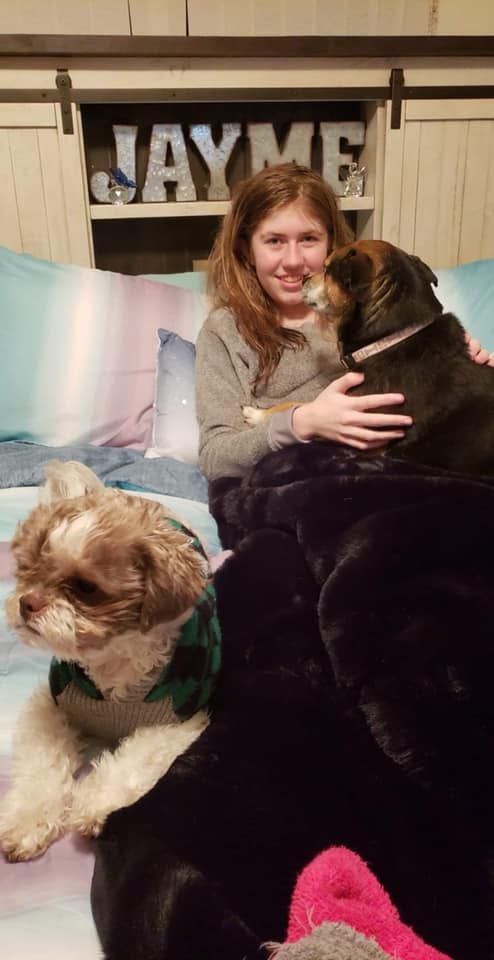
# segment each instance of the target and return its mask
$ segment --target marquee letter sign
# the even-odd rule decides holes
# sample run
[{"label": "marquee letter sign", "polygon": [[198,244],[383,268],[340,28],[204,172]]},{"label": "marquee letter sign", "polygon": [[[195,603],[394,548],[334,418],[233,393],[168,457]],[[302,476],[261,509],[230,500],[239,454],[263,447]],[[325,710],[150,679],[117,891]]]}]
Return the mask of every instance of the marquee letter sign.
[{"label": "marquee letter sign", "polygon": [[[176,201],[193,201],[197,199],[197,195],[190,169],[184,137],[180,124],[155,124],[152,129],[150,148],[146,179],[142,194],[143,202],[167,201],[166,182],[176,182]],[[171,153],[172,163],[167,165],[168,154]]]},{"label": "marquee letter sign", "polygon": [[210,173],[210,183],[207,193],[207,200],[229,200],[230,194],[225,175],[226,166],[235,145],[241,133],[241,125],[237,123],[222,124],[222,137],[221,142],[217,148],[213,142],[210,125],[205,124],[193,125],[190,129],[190,137],[196,145],[207,165]]},{"label": "marquee letter sign", "polygon": [[250,143],[251,169],[252,173],[259,171],[265,166],[269,166],[284,162],[292,162],[311,167],[311,152],[314,124],[307,122],[295,122],[291,126],[282,148],[279,147],[273,125],[268,123],[252,123],[247,126],[248,136]]},{"label": "marquee letter sign", "polygon": [[[135,151],[135,145],[138,127],[136,126],[112,125],[116,147],[116,167],[120,168],[129,180],[136,182]],[[91,191],[98,202],[111,203],[109,195],[110,176],[107,172],[99,171],[91,175],[90,184]],[[128,188],[128,202],[135,198],[136,188]]]},{"label": "marquee letter sign", "polygon": [[[142,193],[142,203],[168,201],[167,184],[174,184],[176,201],[197,201],[197,192],[190,168],[189,151],[182,124],[154,124],[152,129],[146,175]],[[248,123],[246,129],[249,146],[251,172],[282,162],[295,162],[310,167],[315,127],[314,122],[294,122],[290,126],[282,144],[279,143],[273,124],[267,123]],[[224,123],[221,127],[221,140],[215,145],[210,124],[192,124],[189,130],[189,139],[198,151],[209,172],[208,200],[229,200],[230,189],[226,179],[226,168],[242,132],[240,123]],[[321,121],[318,125],[322,160],[320,172],[339,197],[344,193],[344,184],[340,178],[340,168],[354,161],[353,153],[341,151],[341,140],[346,140],[350,147],[363,145],[365,141],[365,127],[362,121]],[[136,181],[136,141],[138,128],[134,126],[113,125],[116,149],[116,165],[131,181]],[[90,177],[90,189],[95,199],[102,204],[111,202],[109,191],[110,178],[107,172],[97,171]],[[129,188],[128,201],[135,197],[135,188]]]},{"label": "marquee letter sign", "polygon": [[331,186],[337,195],[341,195],[344,187],[339,179],[339,172],[340,166],[350,164],[354,158],[352,153],[340,153],[340,139],[345,138],[350,145],[363,145],[365,136],[364,124],[360,121],[349,121],[347,122],[320,122],[320,133],[322,140],[322,152],[323,160],[321,173],[324,178]]}]

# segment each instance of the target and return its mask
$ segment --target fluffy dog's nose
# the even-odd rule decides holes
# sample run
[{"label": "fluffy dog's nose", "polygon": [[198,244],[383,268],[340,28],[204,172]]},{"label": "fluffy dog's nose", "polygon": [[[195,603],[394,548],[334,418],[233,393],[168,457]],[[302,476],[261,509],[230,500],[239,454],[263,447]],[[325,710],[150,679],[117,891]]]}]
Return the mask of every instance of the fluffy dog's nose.
[{"label": "fluffy dog's nose", "polygon": [[46,606],[46,602],[40,594],[35,591],[32,591],[21,596],[19,600],[19,606],[21,615],[26,622],[33,616],[35,616]]}]

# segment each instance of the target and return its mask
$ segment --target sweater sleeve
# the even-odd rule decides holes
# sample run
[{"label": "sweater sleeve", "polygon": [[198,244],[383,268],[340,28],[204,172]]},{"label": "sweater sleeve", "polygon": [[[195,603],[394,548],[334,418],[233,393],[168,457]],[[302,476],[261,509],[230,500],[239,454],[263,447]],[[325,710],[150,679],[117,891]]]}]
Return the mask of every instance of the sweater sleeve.
[{"label": "sweater sleeve", "polygon": [[294,432],[292,423],[295,406],[272,414],[268,422],[268,440],[270,449],[277,450],[294,443],[307,443],[311,440],[301,440]]},{"label": "sweater sleeve", "polygon": [[[196,408],[200,431],[199,466],[209,481],[222,476],[241,476],[269,451],[297,439],[289,428],[284,431],[284,441],[280,443],[277,430],[275,443],[271,438],[273,427],[271,419],[254,426],[246,425],[241,408],[252,401],[246,386],[241,382],[231,355],[231,349],[217,330],[207,324],[201,330],[196,347]],[[246,380],[253,375],[246,369]]]}]

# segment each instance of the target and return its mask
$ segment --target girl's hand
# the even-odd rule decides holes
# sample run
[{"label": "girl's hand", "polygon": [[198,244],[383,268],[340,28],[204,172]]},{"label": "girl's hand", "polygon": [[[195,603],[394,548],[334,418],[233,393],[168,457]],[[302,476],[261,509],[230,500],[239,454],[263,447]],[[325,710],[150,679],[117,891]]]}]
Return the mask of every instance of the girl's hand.
[{"label": "girl's hand", "polygon": [[402,394],[381,394],[362,396],[347,396],[347,392],[364,381],[364,374],[357,372],[349,372],[333,382],[318,395],[315,400],[295,408],[292,420],[292,427],[299,440],[309,440],[315,438],[329,439],[363,450],[375,449],[385,446],[389,441],[402,438],[405,434],[405,428],[412,424],[412,418],[408,415],[376,413],[372,412],[374,409],[403,403],[405,398]]},{"label": "girl's hand", "polygon": [[473,338],[468,331],[465,331],[465,338],[470,358],[475,362],[479,364],[486,364],[490,366],[494,366],[494,354],[490,353],[482,347],[479,340]]}]

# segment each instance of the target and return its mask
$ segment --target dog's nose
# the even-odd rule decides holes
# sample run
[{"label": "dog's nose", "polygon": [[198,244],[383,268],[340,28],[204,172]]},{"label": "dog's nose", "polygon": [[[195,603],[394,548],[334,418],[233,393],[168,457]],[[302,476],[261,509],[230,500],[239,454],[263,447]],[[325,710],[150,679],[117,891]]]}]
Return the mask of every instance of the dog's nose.
[{"label": "dog's nose", "polygon": [[33,616],[35,616],[45,608],[46,603],[42,596],[35,591],[30,591],[30,592],[21,596],[19,600],[19,605],[21,616],[26,622]]}]

